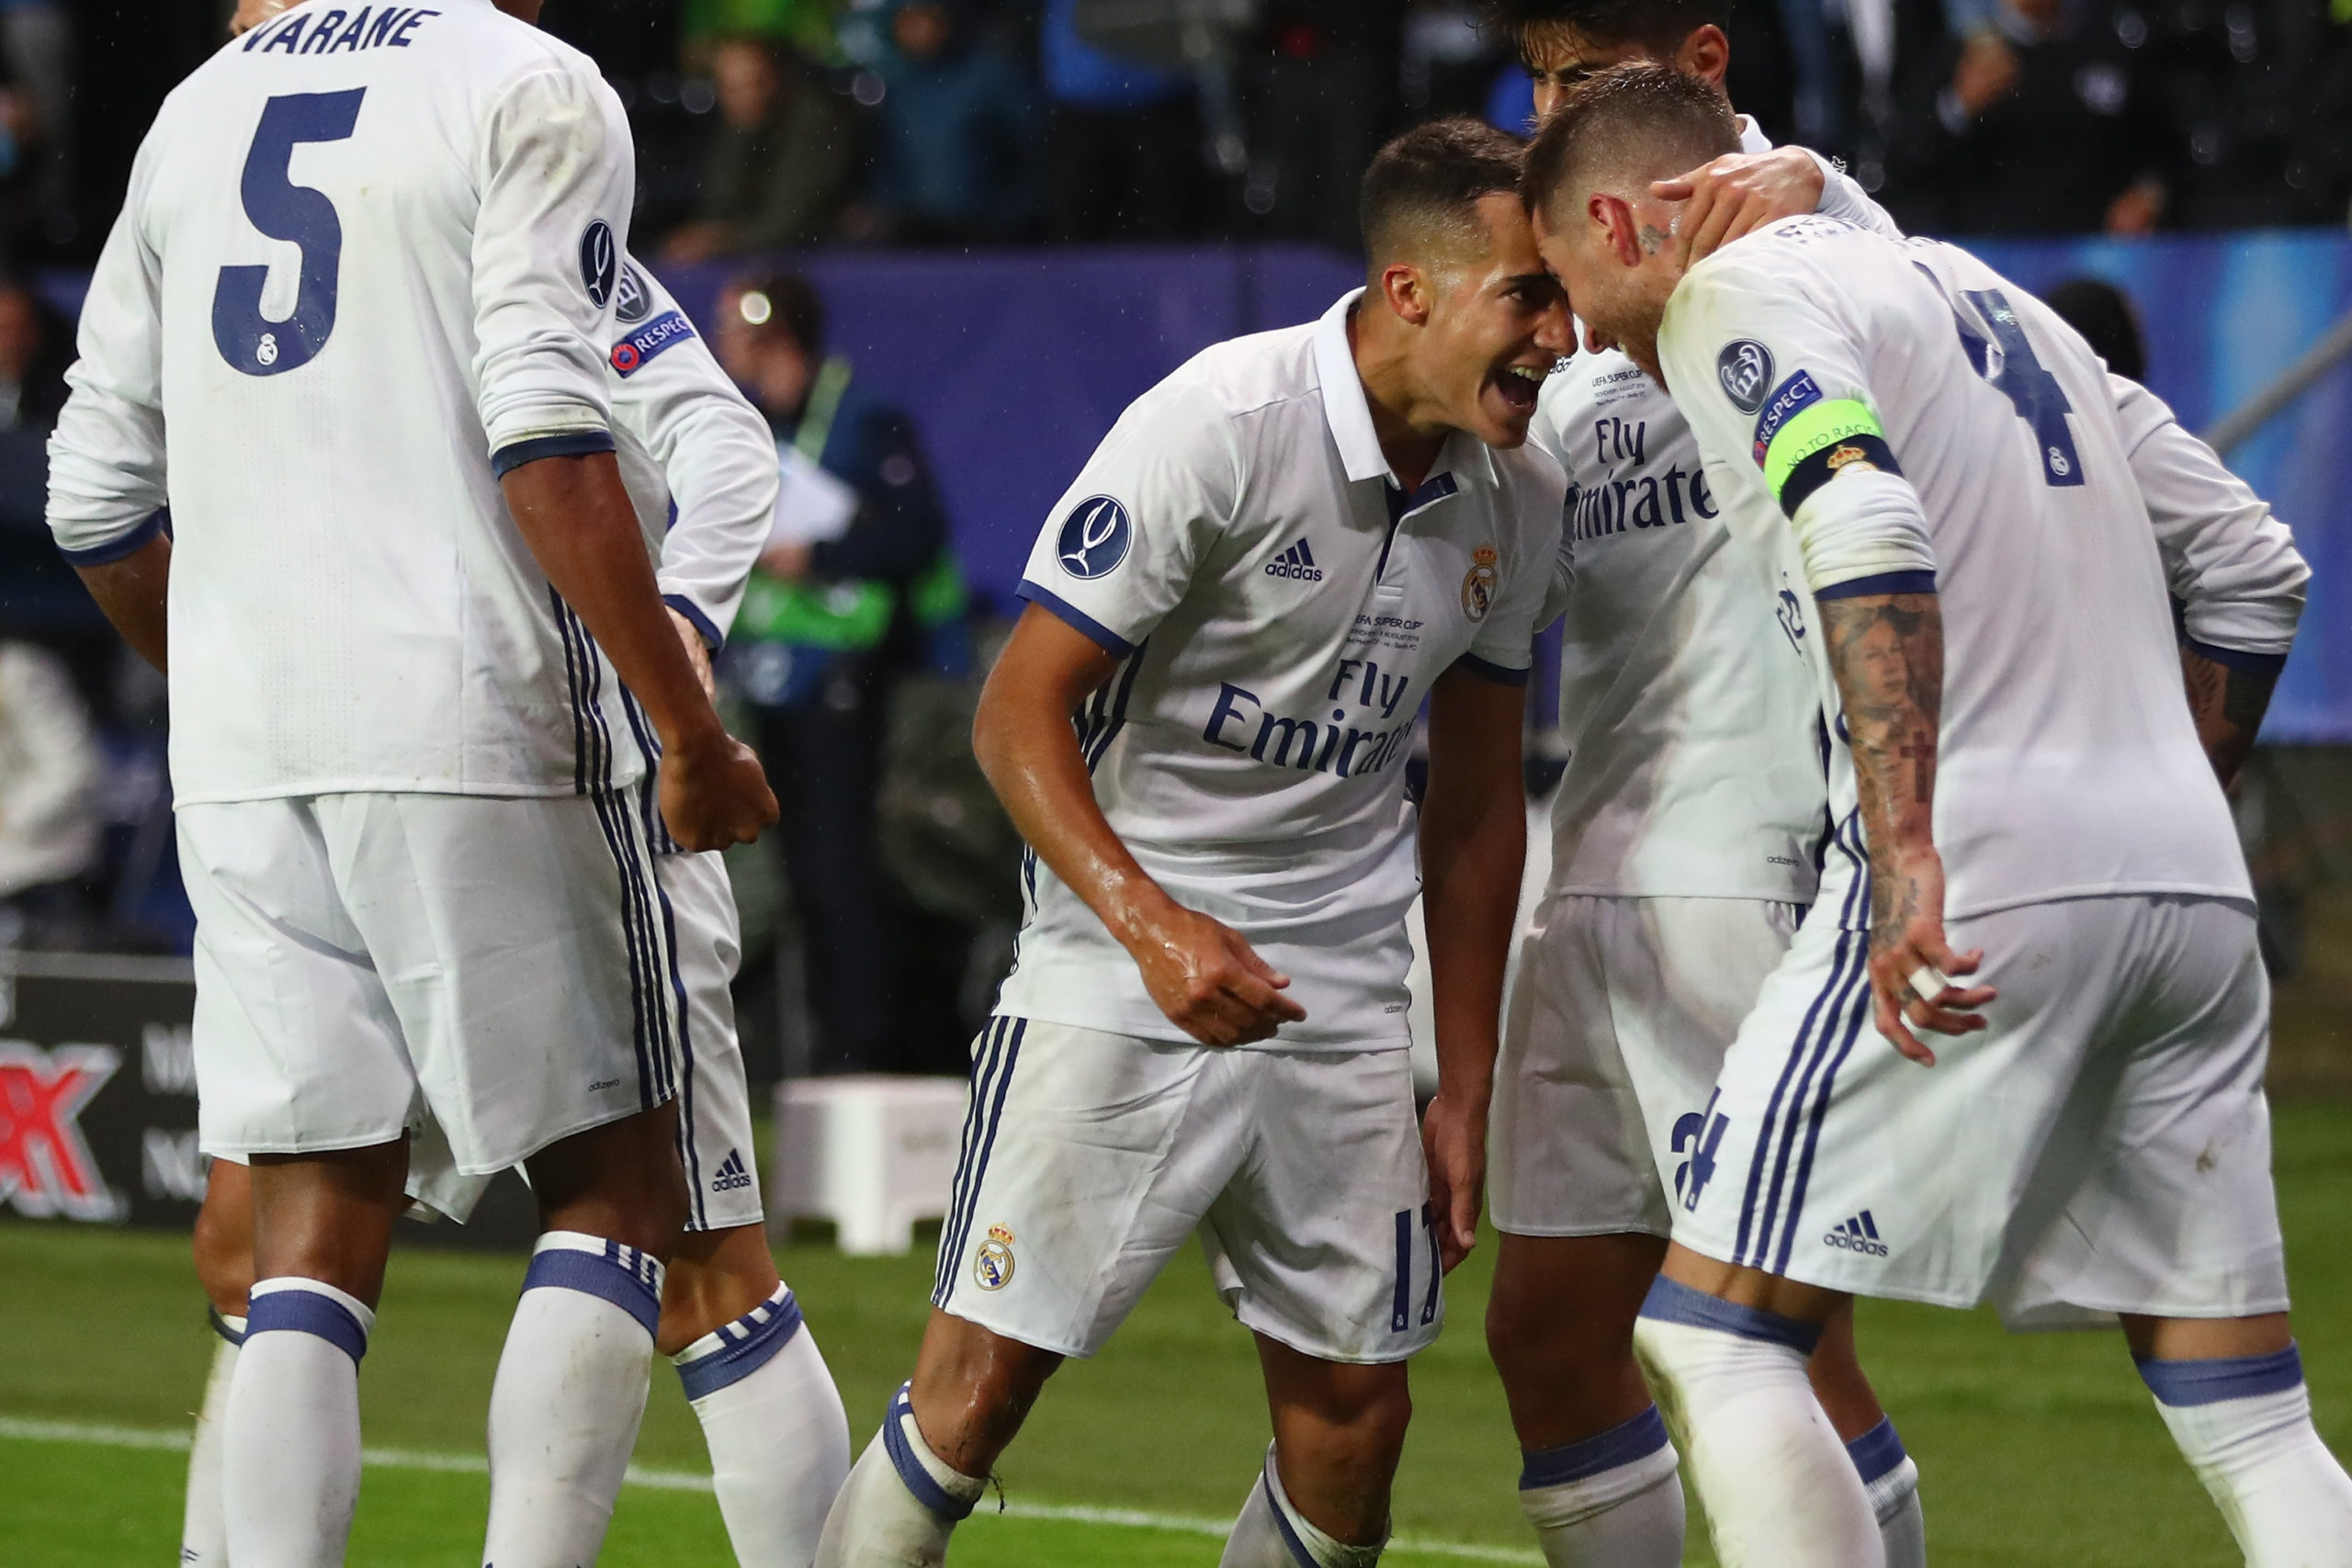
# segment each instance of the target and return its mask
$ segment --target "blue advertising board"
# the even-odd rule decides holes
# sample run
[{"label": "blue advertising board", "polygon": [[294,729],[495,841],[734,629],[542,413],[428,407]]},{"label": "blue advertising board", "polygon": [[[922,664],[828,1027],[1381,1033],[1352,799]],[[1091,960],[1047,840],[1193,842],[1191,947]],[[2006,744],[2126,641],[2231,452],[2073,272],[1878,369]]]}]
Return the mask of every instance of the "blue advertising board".
[{"label": "blue advertising board", "polygon": [[[1022,252],[815,254],[799,262],[827,299],[835,350],[851,356],[865,385],[914,414],[940,477],[967,573],[984,592],[1008,595],[1046,513],[1126,403],[1199,349],[1228,336],[1310,320],[1361,278],[1354,260],[1308,247],[1232,246]],[[2291,363],[2352,301],[2352,239],[2331,230],[2120,241],[2101,238],[1974,243],[1990,264],[2037,292],[2073,276],[2103,276],[2138,300],[2149,335],[2149,383],[2194,431],[2205,429]],[[2232,455],[2231,463],[2291,522],[2314,569],[2311,609],[2266,734],[2274,740],[2352,740],[2352,369],[2339,369]],[[689,312],[706,321],[724,269],[698,266],[668,278]]]}]

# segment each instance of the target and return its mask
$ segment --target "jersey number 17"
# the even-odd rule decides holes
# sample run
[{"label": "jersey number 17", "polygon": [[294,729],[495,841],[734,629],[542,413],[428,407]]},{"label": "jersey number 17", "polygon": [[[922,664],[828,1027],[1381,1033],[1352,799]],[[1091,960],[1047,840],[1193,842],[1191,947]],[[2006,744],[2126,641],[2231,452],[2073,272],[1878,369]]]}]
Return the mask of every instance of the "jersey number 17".
[{"label": "jersey number 17", "polygon": [[240,187],[243,209],[254,228],[268,238],[294,243],[300,251],[299,285],[293,311],[281,321],[264,317],[260,304],[270,269],[266,265],[224,266],[220,269],[212,308],[212,330],[217,347],[231,367],[252,376],[271,376],[298,368],[316,356],[331,336],[335,321],[343,232],[331,198],[315,188],[291,183],[290,163],[297,145],[345,140],[353,134],[365,87],[334,93],[278,96],[266,102],[243,167]]}]

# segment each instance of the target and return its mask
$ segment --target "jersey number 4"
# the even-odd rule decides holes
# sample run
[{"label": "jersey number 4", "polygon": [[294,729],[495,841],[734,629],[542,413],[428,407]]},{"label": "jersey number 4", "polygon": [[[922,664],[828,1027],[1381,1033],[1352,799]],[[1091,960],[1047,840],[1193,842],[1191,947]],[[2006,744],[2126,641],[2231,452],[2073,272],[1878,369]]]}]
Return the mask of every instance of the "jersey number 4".
[{"label": "jersey number 4", "polygon": [[299,288],[292,314],[279,321],[264,317],[260,304],[270,269],[265,265],[221,267],[211,311],[216,346],[230,367],[248,375],[270,377],[308,364],[325,345],[335,325],[343,232],[333,201],[316,188],[293,184],[288,175],[294,149],[301,144],[341,141],[351,137],[366,88],[334,93],[280,96],[267,100],[243,167],[241,184],[242,206],[255,229],[269,238],[294,243],[300,251]]},{"label": "jersey number 4", "polygon": [[[1990,341],[1976,332],[1965,316],[1955,310],[1955,320],[1964,350],[1976,371],[2010,400],[2018,415],[2034,433],[2048,486],[2080,486],[2085,480],[2075,441],[2065,418],[2073,410],[2060,383],[2038,357],[2014,310],[2001,289],[1962,290],[1961,298],[1976,312],[1991,333]],[[1991,364],[1995,351],[2000,359],[1996,368]]]}]

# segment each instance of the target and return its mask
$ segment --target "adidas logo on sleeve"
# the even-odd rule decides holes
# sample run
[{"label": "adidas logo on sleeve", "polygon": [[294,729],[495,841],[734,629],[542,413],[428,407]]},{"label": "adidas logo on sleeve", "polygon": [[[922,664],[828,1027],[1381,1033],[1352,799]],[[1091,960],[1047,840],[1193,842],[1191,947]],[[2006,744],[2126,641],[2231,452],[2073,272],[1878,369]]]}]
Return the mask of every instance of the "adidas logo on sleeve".
[{"label": "adidas logo on sleeve", "polygon": [[750,1187],[753,1182],[739,1152],[730,1149],[714,1174],[710,1183],[713,1192],[723,1192]]},{"label": "adidas logo on sleeve", "polygon": [[1310,582],[1322,581],[1326,573],[1314,562],[1307,539],[1303,536],[1264,567],[1264,572],[1270,576]]},{"label": "adidas logo on sleeve", "polygon": [[1823,1237],[1824,1245],[1869,1256],[1885,1258],[1890,1251],[1880,1238],[1870,1211],[1865,1210],[1826,1233]]}]

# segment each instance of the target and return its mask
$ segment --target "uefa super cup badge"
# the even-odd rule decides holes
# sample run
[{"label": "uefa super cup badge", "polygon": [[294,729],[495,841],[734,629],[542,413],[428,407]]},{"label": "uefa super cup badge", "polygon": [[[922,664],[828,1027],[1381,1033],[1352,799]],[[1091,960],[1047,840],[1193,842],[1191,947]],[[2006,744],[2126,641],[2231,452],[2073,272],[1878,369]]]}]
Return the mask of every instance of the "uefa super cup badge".
[{"label": "uefa super cup badge", "polygon": [[1474,622],[1482,622],[1490,609],[1498,588],[1498,553],[1492,547],[1480,547],[1473,552],[1473,564],[1464,581],[1461,592],[1462,605],[1466,615]]},{"label": "uefa super cup badge", "polygon": [[1013,1251],[1014,1233],[1009,1228],[999,1224],[989,1227],[986,1238],[976,1250],[973,1264],[975,1281],[981,1290],[992,1292],[1003,1288],[1012,1278],[1015,1266]]}]

